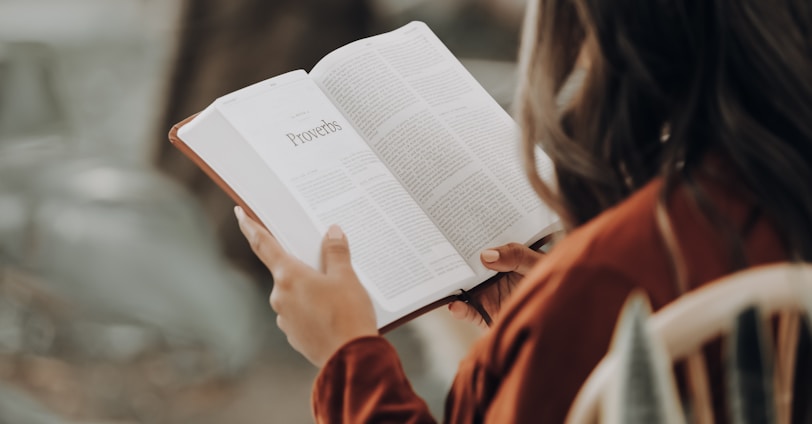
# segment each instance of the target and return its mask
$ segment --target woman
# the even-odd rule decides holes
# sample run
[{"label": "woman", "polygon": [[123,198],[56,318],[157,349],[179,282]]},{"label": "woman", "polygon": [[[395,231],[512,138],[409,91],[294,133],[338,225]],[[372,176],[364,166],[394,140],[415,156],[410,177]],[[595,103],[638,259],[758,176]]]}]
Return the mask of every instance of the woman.
[{"label": "woman", "polygon": [[[645,289],[656,309],[708,281],[746,267],[784,259],[812,261],[812,7],[807,0],[646,0],[534,0],[528,11],[521,56],[522,74],[518,119],[522,128],[530,179],[542,198],[558,211],[569,233],[541,262],[527,249],[505,246],[484,252],[482,261],[492,268],[526,274],[504,305],[489,303],[492,314],[499,312],[494,324],[461,364],[446,405],[446,422],[561,422],[584,379],[605,353],[620,306],[632,289]],[[431,422],[426,404],[412,392],[393,348],[377,334],[372,308],[350,265],[346,240],[339,227],[331,227],[323,242],[324,270],[309,269],[285,254],[268,233],[237,211],[241,227],[254,249],[276,278],[270,301],[291,344],[322,370],[314,387],[313,406],[318,422]],[[556,165],[557,187],[544,186],[532,168],[532,144],[539,142]],[[561,110],[556,108],[557,95],[578,63],[587,69],[581,92]],[[709,356],[711,384],[718,418],[723,418],[718,360]],[[457,315],[466,315],[464,305],[451,305]]]}]

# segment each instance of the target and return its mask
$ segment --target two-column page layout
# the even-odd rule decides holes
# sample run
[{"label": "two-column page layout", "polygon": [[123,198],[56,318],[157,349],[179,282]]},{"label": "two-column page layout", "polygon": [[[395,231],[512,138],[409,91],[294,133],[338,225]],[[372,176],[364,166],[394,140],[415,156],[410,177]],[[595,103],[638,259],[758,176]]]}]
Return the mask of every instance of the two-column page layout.
[{"label": "two-column page layout", "polygon": [[[424,23],[413,22],[394,31],[348,44],[327,55],[309,73],[299,70],[274,77],[222,97],[170,135],[174,142],[191,156],[241,204],[254,213],[288,251],[313,267],[319,267],[321,238],[330,224],[339,224],[348,237],[354,269],[375,303],[379,329],[433,302],[477,286],[495,274],[482,266],[478,255],[482,249],[510,242],[534,243],[557,226],[557,219],[538,199],[526,180],[520,163],[516,124],[475,80]],[[548,179],[552,172],[548,159],[539,150],[539,170]]]}]

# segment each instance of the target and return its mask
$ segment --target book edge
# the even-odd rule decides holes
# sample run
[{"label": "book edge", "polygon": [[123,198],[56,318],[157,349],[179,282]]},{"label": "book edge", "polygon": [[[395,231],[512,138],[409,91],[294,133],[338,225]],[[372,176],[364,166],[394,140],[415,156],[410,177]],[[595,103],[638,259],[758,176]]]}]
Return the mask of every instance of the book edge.
[{"label": "book edge", "polygon": [[255,213],[239,195],[233,190],[231,186],[224,181],[221,176],[212,169],[205,160],[204,160],[190,147],[181,139],[178,133],[180,129],[194,120],[200,113],[196,113],[173,125],[168,134],[168,138],[172,145],[178,149],[182,154],[188,158],[200,169],[238,205],[244,210],[249,217],[261,225],[265,226]]}]

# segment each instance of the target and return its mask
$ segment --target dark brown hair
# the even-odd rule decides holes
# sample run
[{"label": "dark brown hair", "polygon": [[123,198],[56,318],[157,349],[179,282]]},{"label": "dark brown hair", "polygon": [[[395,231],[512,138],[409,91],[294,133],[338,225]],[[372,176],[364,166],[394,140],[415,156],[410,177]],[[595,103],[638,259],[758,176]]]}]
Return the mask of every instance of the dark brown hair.
[{"label": "dark brown hair", "polygon": [[[530,180],[543,199],[557,211],[569,229],[578,226],[622,200],[656,176],[663,176],[667,190],[679,181],[693,187],[694,196],[701,205],[706,202],[694,180],[706,153],[716,151],[734,167],[746,195],[771,219],[795,259],[812,260],[812,1],[798,0],[534,0],[528,10],[520,56],[522,73],[517,102]],[[557,185],[551,188],[538,178],[532,153],[534,144],[539,144],[554,161]],[[582,86],[575,98],[559,108],[559,95],[581,60],[588,61]],[[712,216],[712,208],[702,208]]]}]

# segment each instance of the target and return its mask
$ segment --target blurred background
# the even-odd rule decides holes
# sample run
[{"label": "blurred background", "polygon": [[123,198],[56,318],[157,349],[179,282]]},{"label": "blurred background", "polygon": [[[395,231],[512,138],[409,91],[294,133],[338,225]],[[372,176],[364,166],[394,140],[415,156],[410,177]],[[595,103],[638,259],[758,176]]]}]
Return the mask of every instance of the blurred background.
[{"label": "blurred background", "polygon": [[[425,21],[501,104],[509,110],[515,84],[515,58],[524,0],[16,0],[0,0],[0,423],[311,423],[309,396],[316,370],[288,346],[266,302],[273,281],[252,254],[236,226],[230,200],[166,140],[170,126],[207,106],[215,97],[291,69],[309,69],[327,52],[358,38],[389,30],[416,19]],[[386,335],[400,352],[415,389],[425,398],[438,417],[458,360],[477,333],[473,328],[452,322],[445,310],[437,310]]]}]

